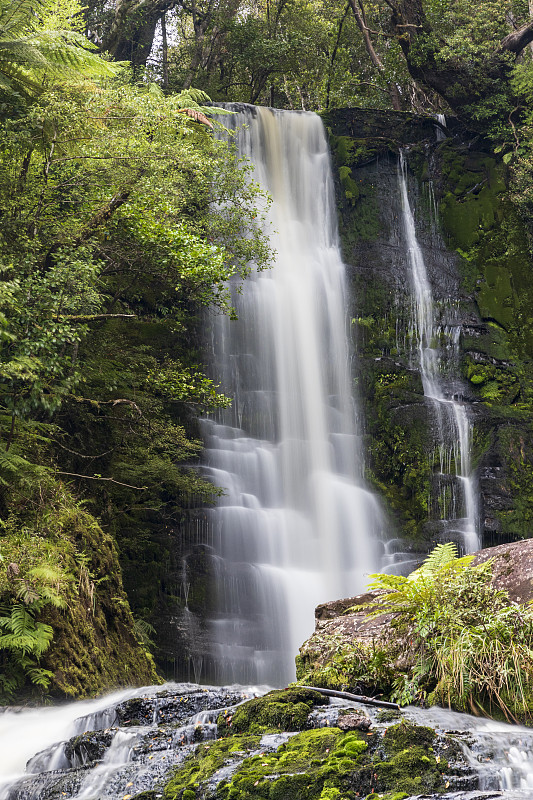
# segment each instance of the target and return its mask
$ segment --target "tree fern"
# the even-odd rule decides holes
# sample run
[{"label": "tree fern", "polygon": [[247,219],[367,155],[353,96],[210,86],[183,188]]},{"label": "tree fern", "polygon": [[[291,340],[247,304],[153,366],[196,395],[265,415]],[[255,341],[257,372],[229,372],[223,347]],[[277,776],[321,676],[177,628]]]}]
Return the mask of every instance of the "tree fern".
[{"label": "tree fern", "polygon": [[48,0],[0,0],[0,91],[9,95],[24,95],[37,96],[47,81],[72,80],[81,75],[92,77],[111,75],[116,72],[116,66],[103,60],[94,52],[96,48],[80,33],[73,31],[42,30],[39,26],[39,12],[45,12],[49,6]]}]

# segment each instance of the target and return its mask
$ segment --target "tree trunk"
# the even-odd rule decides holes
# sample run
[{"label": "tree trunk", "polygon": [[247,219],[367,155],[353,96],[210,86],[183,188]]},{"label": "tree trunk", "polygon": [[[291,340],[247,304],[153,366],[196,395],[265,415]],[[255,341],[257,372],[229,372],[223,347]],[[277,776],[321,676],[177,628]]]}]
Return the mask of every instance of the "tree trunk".
[{"label": "tree trunk", "polygon": [[[368,27],[367,27],[361,11],[356,0],[348,0],[350,6],[354,15],[357,24],[363,36],[365,47],[372,63],[377,70],[383,74],[385,72],[385,68],[381,60],[376,52],[371,39]],[[401,102],[397,86],[391,82],[386,82],[393,107],[396,110],[402,110]]]},{"label": "tree trunk", "polygon": [[[518,55],[525,47],[533,42],[533,20],[531,20],[520,28],[512,32],[502,40],[501,45],[502,49],[512,52]],[[533,4],[532,0],[529,1],[530,12]]]},{"label": "tree trunk", "polygon": [[[528,0],[528,8],[530,16],[533,17],[533,0]],[[532,56],[533,58],[533,43],[532,41],[529,45]]]},{"label": "tree trunk", "polygon": [[168,90],[169,85],[168,62],[168,46],[166,22],[166,13],[162,13],[161,18],[162,44],[162,69],[163,89]]},{"label": "tree trunk", "polygon": [[101,49],[110,53],[115,60],[122,61],[130,61],[134,67],[145,66],[152,47],[157,24],[162,14],[174,7],[176,0],[117,0],[114,17],[102,40]]}]

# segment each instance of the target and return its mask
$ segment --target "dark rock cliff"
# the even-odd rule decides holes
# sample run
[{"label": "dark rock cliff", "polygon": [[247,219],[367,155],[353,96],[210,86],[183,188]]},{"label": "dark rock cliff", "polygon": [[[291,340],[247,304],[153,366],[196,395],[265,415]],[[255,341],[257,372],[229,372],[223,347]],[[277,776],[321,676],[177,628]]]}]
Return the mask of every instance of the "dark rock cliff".
[{"label": "dark rock cliff", "polygon": [[340,233],[352,291],[352,329],[358,356],[357,381],[363,409],[367,448],[367,477],[384,499],[395,525],[395,534],[409,539],[414,550],[426,550],[428,543],[453,537],[453,526],[442,521],[463,512],[449,508],[453,495],[454,474],[442,479],[434,410],[424,397],[419,367],[413,353],[413,303],[409,286],[408,256],[403,235],[398,175],[398,153],[402,148],[409,167],[409,195],[435,304],[436,336],[440,337],[443,389],[447,396],[461,399],[473,424],[472,449],[475,489],[478,499],[478,526],[484,546],[530,536],[533,513],[533,432],[531,424],[533,325],[527,303],[527,284],[531,270],[526,235],[509,198],[504,167],[484,142],[451,123],[445,135],[433,120],[408,114],[345,109],[324,114],[335,166]]}]

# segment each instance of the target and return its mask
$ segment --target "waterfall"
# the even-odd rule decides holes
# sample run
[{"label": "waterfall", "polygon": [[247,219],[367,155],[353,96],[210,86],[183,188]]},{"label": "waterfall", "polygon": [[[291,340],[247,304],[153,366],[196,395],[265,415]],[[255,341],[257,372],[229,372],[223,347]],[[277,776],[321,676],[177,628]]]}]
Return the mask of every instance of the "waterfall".
[{"label": "waterfall", "polygon": [[232,287],[238,322],[219,315],[212,323],[213,368],[224,392],[234,398],[232,409],[202,423],[206,449],[206,473],[226,494],[210,513],[215,555],[213,560],[217,586],[217,610],[210,624],[211,650],[204,662],[209,680],[283,684],[294,677],[294,656],[313,626],[313,609],[317,603],[357,593],[365,587],[365,575],[377,567],[376,545],[383,527],[377,500],[363,485],[360,442],[353,397],[344,269],[339,250],[334,191],[327,145],[321,121],[316,115],[249,107],[231,118],[239,151],[254,163],[256,180],[271,193],[273,201],[270,218],[272,244],[277,252],[273,269],[253,273],[240,292]]},{"label": "waterfall", "polygon": [[[471,426],[464,403],[460,402],[454,395],[446,396],[443,386],[441,349],[438,342],[440,335],[447,336],[454,350],[458,350],[460,329],[457,325],[454,331],[441,331],[435,322],[433,294],[420,245],[417,239],[414,217],[409,201],[405,160],[401,152],[398,173],[404,232],[407,250],[414,309],[414,323],[424,395],[432,404],[437,421],[440,457],[440,484],[442,489],[441,518],[450,522],[446,527],[446,534],[458,534],[460,546],[468,553],[479,549],[480,543],[477,528],[477,508],[471,460]],[[458,490],[451,483],[451,498],[447,504],[447,489],[450,485],[446,478],[454,467]],[[457,500],[458,493],[462,496]]]}]

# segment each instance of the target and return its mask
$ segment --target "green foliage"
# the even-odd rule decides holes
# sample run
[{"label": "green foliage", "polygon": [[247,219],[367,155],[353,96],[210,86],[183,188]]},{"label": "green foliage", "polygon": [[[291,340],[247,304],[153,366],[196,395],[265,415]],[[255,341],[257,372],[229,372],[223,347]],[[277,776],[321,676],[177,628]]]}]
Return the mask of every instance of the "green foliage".
[{"label": "green foliage", "polygon": [[0,530],[0,673],[2,677],[0,692],[3,701],[29,697],[41,698],[47,689],[63,696],[87,696],[124,683],[157,680],[152,660],[138,643],[134,624],[122,586],[117,555],[110,537],[61,484],[45,472],[40,478],[16,475],[11,484],[8,506],[12,511]]},{"label": "green foliage", "polygon": [[[145,644],[161,598],[161,577],[190,509],[213,500],[218,491],[194,469],[200,449],[194,416],[230,403],[206,375],[197,343],[201,309],[208,306],[233,315],[227,281],[246,277],[254,260],[259,270],[269,264],[270,252],[260,226],[269,201],[251,178],[249,165],[237,161],[233,147],[212,134],[212,111],[206,93],[192,88],[166,98],[156,84],[131,84],[131,75],[101,62],[109,80],[81,81],[85,69],[68,55],[68,44],[81,34],[62,35],[69,72],[46,71],[50,79],[39,83],[39,92],[11,103],[0,121],[0,205],[0,511],[8,551],[23,569],[18,544],[25,540],[37,565],[49,555],[58,563],[58,549],[23,533],[31,530],[18,506],[30,513],[35,495],[56,471],[79,483],[76,488],[120,544],[120,553],[138,620],[137,634]],[[152,681],[155,677],[135,637],[127,603],[120,614],[110,593],[126,602],[117,576],[105,586],[90,546],[87,551],[92,563],[79,566],[80,599],[58,615],[51,606],[39,612],[58,634],[45,657],[55,666],[54,688],[72,694],[96,691],[115,682],[121,651],[132,670]],[[78,11],[76,5],[40,0],[39,9],[52,25]],[[23,1],[13,9],[21,35],[38,20]],[[61,523],[63,509],[44,491],[52,525]],[[117,616],[117,630],[109,633],[99,596]],[[81,633],[69,642],[64,632],[74,624]],[[69,653],[72,667],[61,665],[61,648]],[[6,584],[6,597],[16,599]]]},{"label": "green foliage", "polygon": [[26,603],[16,603],[8,607],[0,607],[0,663],[2,667],[0,674],[0,696],[9,700],[13,698],[17,690],[29,679],[33,685],[46,689],[49,685],[52,675],[51,671],[39,667],[39,661],[50,645],[53,635],[53,630],[51,626],[35,620],[35,615],[42,605],[36,601]]},{"label": "green foliage", "polygon": [[43,91],[44,85],[67,80],[78,80],[82,77],[109,76],[116,72],[116,67],[92,52],[97,49],[80,32],[73,30],[59,30],[53,27],[64,20],[63,9],[54,8],[54,4],[46,0],[0,0],[0,94],[12,100],[19,94],[37,96]]},{"label": "green foliage", "polygon": [[530,718],[533,698],[533,609],[528,605],[511,603],[506,592],[491,587],[491,561],[472,567],[472,556],[458,558],[454,544],[438,545],[420,568],[407,577],[374,574],[370,589],[379,592],[369,616],[385,613],[394,613],[392,625],[399,637],[400,649],[413,665],[410,671],[398,678],[393,696],[403,703],[423,700],[444,703],[462,710],[498,710],[510,718]]},{"label": "green foliage", "polygon": [[373,642],[367,645],[361,642],[348,643],[341,636],[329,636],[317,641],[325,654],[320,660],[320,664],[312,663],[310,658],[305,654],[297,658],[297,680],[306,685],[315,685],[323,688],[357,690],[357,692],[371,692],[390,693],[395,674],[393,664],[395,654],[394,649],[380,642]]},{"label": "green foliage", "polygon": [[24,686],[26,681],[43,690],[48,688],[53,672],[40,666],[41,657],[50,647],[53,636],[53,628],[37,618],[49,606],[60,608],[65,607],[65,601],[61,594],[65,581],[63,570],[49,563],[39,563],[20,576],[20,567],[15,561],[5,565],[5,558],[2,557],[3,566],[6,567],[12,597],[11,602],[0,605],[0,696],[10,700],[15,696],[15,692]]}]

